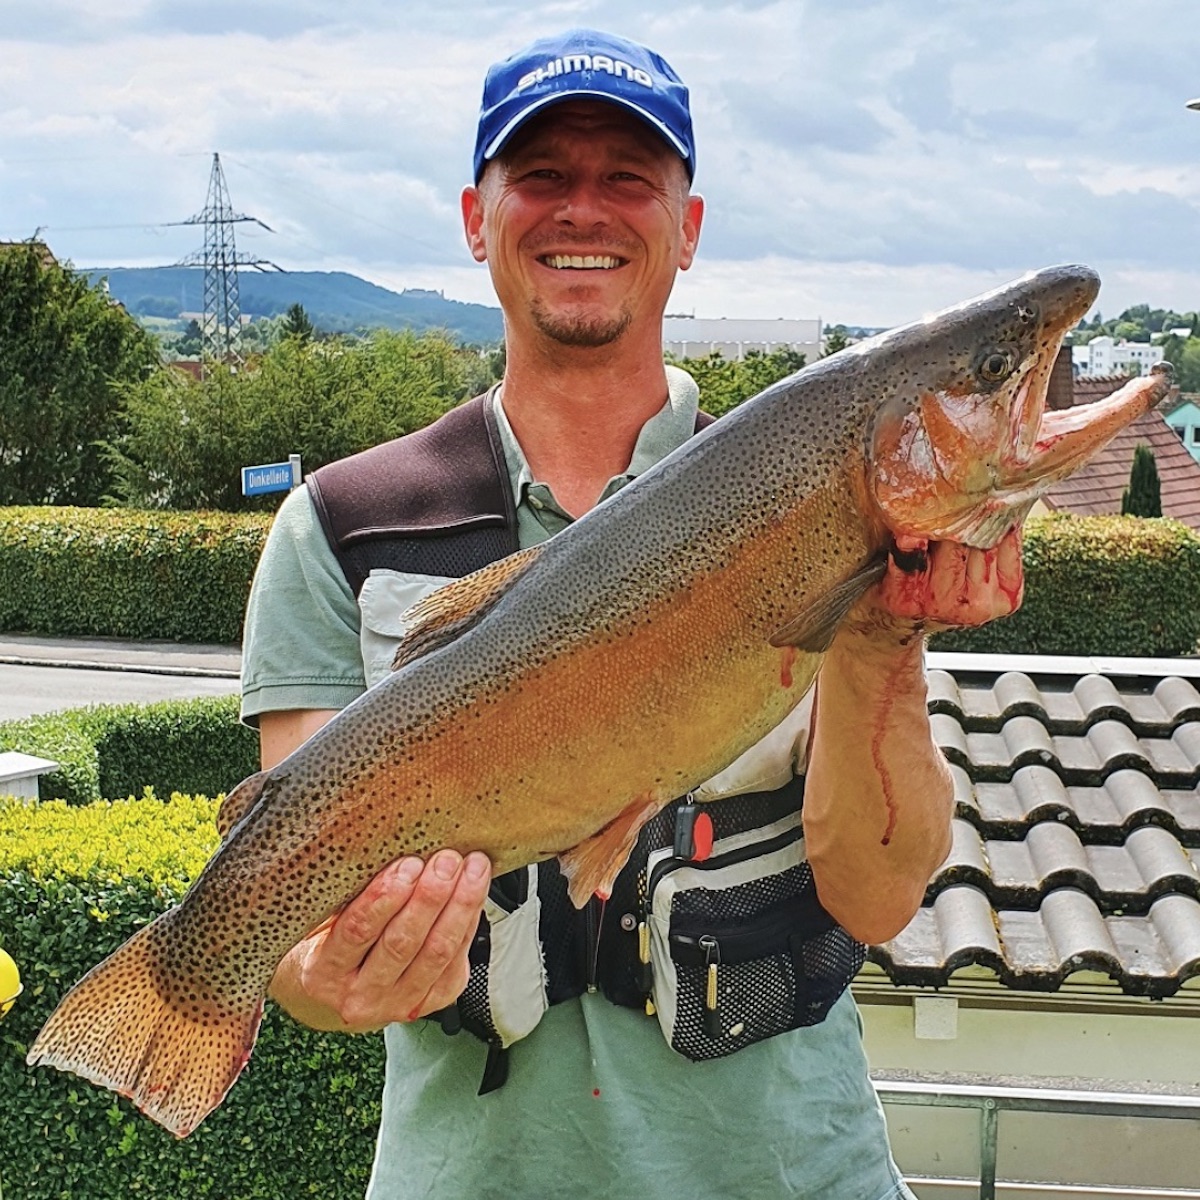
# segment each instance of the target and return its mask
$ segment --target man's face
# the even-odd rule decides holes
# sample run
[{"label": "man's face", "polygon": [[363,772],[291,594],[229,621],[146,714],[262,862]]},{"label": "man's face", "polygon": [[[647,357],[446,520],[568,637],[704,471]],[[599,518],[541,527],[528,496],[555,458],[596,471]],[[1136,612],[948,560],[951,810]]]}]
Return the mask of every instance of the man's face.
[{"label": "man's face", "polygon": [[528,332],[567,346],[590,347],[609,345],[634,327],[657,338],[676,271],[692,264],[703,209],[700,198],[689,196],[683,161],[640,119],[617,106],[595,100],[557,104],[523,128],[497,160],[489,164],[479,187],[464,190],[463,208],[467,237],[475,259],[488,262],[511,339]]}]

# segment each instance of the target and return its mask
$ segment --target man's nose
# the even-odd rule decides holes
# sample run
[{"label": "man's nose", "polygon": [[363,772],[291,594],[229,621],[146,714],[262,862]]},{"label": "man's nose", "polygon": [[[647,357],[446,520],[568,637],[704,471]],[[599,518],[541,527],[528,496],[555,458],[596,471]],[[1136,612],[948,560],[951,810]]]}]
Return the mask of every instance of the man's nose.
[{"label": "man's nose", "polygon": [[569,182],[563,191],[556,214],[557,219],[581,227],[587,227],[605,223],[610,219],[611,212],[601,181],[587,177],[577,177]]}]

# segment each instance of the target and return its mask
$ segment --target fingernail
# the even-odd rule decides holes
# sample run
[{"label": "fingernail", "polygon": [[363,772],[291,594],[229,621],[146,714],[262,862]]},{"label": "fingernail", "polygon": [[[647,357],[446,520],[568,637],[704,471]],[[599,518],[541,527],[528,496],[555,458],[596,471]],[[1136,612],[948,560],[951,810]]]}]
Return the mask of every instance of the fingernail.
[{"label": "fingernail", "polygon": [[419,858],[406,858],[399,865],[396,872],[397,881],[404,886],[411,886],[415,884],[425,866]]},{"label": "fingernail", "polygon": [[490,873],[491,865],[488,859],[482,855],[474,855],[466,860],[465,872],[467,878],[473,882],[478,882]]},{"label": "fingernail", "polygon": [[449,880],[454,878],[461,868],[462,861],[458,854],[452,851],[442,851],[433,860],[434,872],[440,880]]}]

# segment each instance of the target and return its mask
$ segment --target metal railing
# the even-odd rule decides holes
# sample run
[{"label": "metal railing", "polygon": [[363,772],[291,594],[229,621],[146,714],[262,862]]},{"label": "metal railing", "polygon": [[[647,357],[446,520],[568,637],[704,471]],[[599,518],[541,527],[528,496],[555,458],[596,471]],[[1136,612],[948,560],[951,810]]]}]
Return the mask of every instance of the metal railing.
[{"label": "metal railing", "polygon": [[[1002,1111],[1013,1111],[1151,1119],[1200,1120],[1200,1097],[1192,1096],[1012,1087],[875,1080],[875,1089],[883,1104],[976,1109],[980,1114],[980,1170],[978,1183],[980,1200],[995,1200],[997,1184],[997,1156],[999,1117]],[[1200,1200],[1199,1190],[1162,1188],[1154,1189],[1097,1185],[1003,1181],[1006,1190],[1085,1196],[1164,1198],[1175,1200]],[[910,1184],[974,1186],[974,1180],[933,1177],[909,1180]]]}]

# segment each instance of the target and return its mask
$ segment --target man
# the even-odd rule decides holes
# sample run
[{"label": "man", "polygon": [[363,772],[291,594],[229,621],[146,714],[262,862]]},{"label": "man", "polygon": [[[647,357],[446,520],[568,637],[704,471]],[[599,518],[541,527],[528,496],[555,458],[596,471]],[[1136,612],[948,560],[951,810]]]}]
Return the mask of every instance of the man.
[{"label": "man", "polygon": [[[828,654],[817,693],[811,738],[807,716],[707,786],[707,797],[727,795],[795,822],[803,786],[803,841],[789,840],[788,880],[800,879],[840,952],[840,973],[815,1025],[800,1017],[734,1053],[693,1064],[631,991],[621,947],[637,945],[636,912],[589,906],[584,924],[554,909],[553,866],[490,883],[486,858],[447,851],[390,865],[326,928],[309,937],[281,963],[271,992],[292,1015],[317,1028],[355,1032],[386,1028],[389,1064],[371,1200],[424,1196],[748,1197],[791,1196],[870,1200],[909,1196],[889,1156],[881,1113],[867,1077],[857,1013],[845,988],[857,943],[889,939],[909,921],[948,846],[951,787],[926,717],[920,626],[943,619],[981,621],[1008,611],[1020,560],[1005,557],[1007,593],[984,579],[972,551],[932,546],[929,589],[904,588],[898,569],[852,612]],[[475,182],[461,197],[466,240],[476,261],[487,263],[505,315],[507,362],[502,387],[475,404],[502,455],[514,550],[550,536],[688,438],[698,425],[696,385],[662,363],[662,317],[676,273],[692,266],[704,205],[689,189],[696,165],[687,91],[669,66],[646,48],[596,31],[577,30],[535,43],[488,72],[475,156]],[[244,717],[259,724],[265,767],[280,760],[387,669],[408,608],[455,572],[446,550],[464,522],[445,519],[430,538],[397,537],[356,558],[378,522],[365,497],[408,514],[413,473],[380,474],[386,463],[420,463],[422,481],[442,462],[417,435],[325,471],[281,508],[250,599],[245,642]],[[642,844],[624,873],[627,896],[646,884],[647,850]],[[453,509],[453,472],[420,494]],[[873,711],[884,734],[868,754],[859,732]],[[445,1033],[459,1019],[490,1043]],[[710,963],[710,1009],[722,993]],[[691,1033],[702,1059],[708,1025]]]}]

